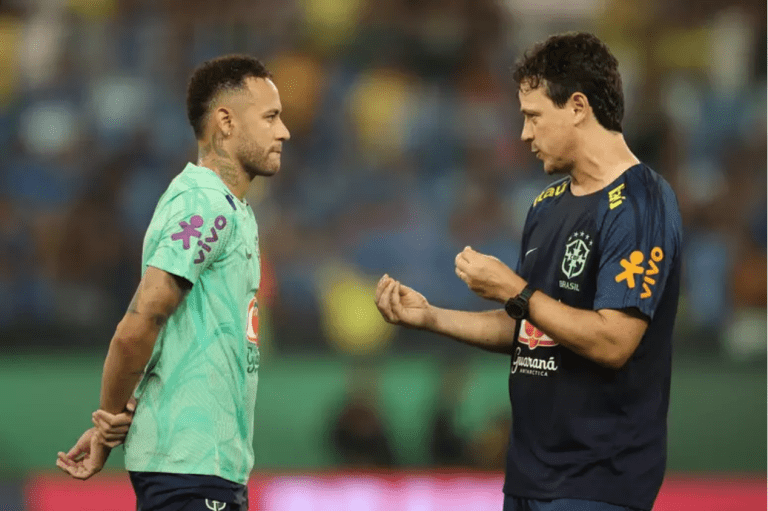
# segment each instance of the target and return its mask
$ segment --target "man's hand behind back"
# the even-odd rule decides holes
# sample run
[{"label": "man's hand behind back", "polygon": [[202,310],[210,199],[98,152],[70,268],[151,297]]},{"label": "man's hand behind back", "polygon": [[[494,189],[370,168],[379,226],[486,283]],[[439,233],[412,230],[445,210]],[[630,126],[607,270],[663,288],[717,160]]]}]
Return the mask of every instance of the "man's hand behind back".
[{"label": "man's hand behind back", "polygon": [[104,444],[98,432],[97,428],[94,427],[86,431],[68,453],[59,452],[56,464],[61,470],[77,479],[85,480],[97,473],[102,469],[112,449]]},{"label": "man's hand behind back", "polygon": [[124,442],[131,424],[137,402],[131,398],[124,411],[119,414],[112,414],[100,409],[96,411],[92,414],[92,421],[98,432],[104,444],[111,448],[113,448]]}]

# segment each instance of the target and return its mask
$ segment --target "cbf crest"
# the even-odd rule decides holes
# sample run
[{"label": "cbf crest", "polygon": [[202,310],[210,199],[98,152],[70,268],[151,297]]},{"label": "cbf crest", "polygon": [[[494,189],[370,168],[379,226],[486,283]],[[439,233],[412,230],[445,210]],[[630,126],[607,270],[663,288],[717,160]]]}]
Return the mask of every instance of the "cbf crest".
[{"label": "cbf crest", "polygon": [[571,234],[566,243],[566,248],[561,267],[563,274],[570,280],[582,274],[586,266],[587,260],[593,245],[593,241],[589,235],[583,231],[578,231]]}]

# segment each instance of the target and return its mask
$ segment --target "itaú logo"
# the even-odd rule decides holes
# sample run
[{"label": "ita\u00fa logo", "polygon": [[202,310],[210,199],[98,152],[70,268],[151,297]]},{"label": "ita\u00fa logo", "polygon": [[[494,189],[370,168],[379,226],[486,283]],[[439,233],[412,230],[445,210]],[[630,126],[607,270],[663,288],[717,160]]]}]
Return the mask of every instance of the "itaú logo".
[{"label": "ita\u00fa logo", "polygon": [[528,345],[530,349],[534,349],[539,346],[548,347],[558,346],[558,344],[543,332],[524,319],[522,322],[518,339],[523,344]]}]

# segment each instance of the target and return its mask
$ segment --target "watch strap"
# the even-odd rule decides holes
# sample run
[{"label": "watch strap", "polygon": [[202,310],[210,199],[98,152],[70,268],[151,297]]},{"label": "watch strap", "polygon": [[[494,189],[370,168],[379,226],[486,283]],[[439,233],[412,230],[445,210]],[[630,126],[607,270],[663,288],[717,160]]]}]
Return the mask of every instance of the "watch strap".
[{"label": "watch strap", "polygon": [[528,302],[533,293],[537,290],[534,288],[529,284],[528,283],[525,287],[518,296],[518,297],[523,299],[527,302]]}]

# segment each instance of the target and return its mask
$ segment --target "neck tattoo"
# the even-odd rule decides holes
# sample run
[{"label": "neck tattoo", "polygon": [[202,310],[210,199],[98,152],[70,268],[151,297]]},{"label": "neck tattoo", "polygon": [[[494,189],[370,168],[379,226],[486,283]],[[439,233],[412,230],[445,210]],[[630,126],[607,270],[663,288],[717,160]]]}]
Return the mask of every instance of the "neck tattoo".
[{"label": "neck tattoo", "polygon": [[[206,144],[200,147],[198,160],[198,164],[209,168],[217,173],[225,183],[236,190],[244,189],[244,187],[242,171],[238,171],[233,159],[226,150],[223,145],[225,137],[221,132],[217,131],[213,135],[210,141]],[[241,198],[239,193],[235,193]]]}]

